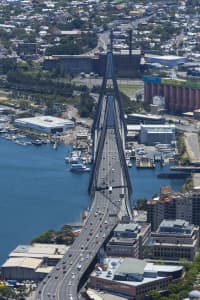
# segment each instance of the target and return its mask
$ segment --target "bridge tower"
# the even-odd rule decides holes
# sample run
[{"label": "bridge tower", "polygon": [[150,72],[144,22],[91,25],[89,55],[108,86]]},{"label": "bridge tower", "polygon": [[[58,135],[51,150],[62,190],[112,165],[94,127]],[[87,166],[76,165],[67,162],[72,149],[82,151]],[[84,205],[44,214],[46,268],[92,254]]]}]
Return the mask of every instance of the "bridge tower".
[{"label": "bridge tower", "polygon": [[109,95],[113,95],[116,100],[117,106],[118,106],[119,116],[119,124],[118,124],[120,131],[121,136],[124,150],[125,148],[125,139],[127,132],[127,130],[123,112],[122,103],[118,86],[115,73],[114,62],[113,53],[110,51],[108,51],[105,71],[102,83],[98,101],[96,112],[94,120],[92,129],[93,145],[93,158],[95,161],[96,151],[98,146],[99,138],[101,133],[104,111],[105,107],[105,98],[109,93]]},{"label": "bridge tower", "polygon": [[120,94],[116,78],[113,60],[113,53],[109,50],[107,54],[107,59],[105,73],[103,79],[98,102],[95,116],[92,129],[93,145],[93,167],[88,190],[92,200],[93,196],[96,190],[104,189],[106,184],[108,189],[108,183],[104,182],[104,186],[100,183],[99,178],[99,173],[100,165],[102,161],[103,157],[103,152],[106,134],[108,129],[112,129],[114,133],[115,137],[115,142],[117,146],[119,159],[121,163],[119,172],[122,173],[126,196],[125,194],[126,201],[127,212],[131,217],[131,212],[129,200],[132,192],[132,188],[125,156],[125,140],[127,132],[122,105]]}]

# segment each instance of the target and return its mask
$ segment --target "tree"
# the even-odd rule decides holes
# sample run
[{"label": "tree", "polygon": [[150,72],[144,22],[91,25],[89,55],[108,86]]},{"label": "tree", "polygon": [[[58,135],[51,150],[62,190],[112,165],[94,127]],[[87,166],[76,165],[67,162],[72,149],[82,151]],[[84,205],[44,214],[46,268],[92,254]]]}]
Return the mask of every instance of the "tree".
[{"label": "tree", "polygon": [[70,224],[66,224],[60,229],[64,232],[72,232],[72,226]]},{"label": "tree", "polygon": [[17,65],[16,62],[16,60],[9,58],[5,58],[7,59],[1,59],[0,62],[0,71],[2,74],[6,74],[11,70],[15,70]]},{"label": "tree", "polygon": [[182,259],[179,259],[179,264],[184,266],[187,272],[188,269],[189,270],[191,263],[190,261],[184,258],[180,258]]},{"label": "tree", "polygon": [[159,292],[157,290],[153,290],[148,292],[148,296],[150,296],[152,300],[160,300],[160,296],[161,297]]},{"label": "tree", "polygon": [[168,300],[179,300],[180,299],[178,294],[173,293],[175,294],[170,294],[170,297],[169,295]]},{"label": "tree", "polygon": [[81,117],[92,117],[93,113],[94,104],[94,100],[93,97],[90,96],[88,92],[83,92],[82,94],[81,92],[80,102],[78,106],[79,113]]},{"label": "tree", "polygon": [[20,100],[19,103],[20,108],[23,110],[29,109],[30,107],[30,102],[26,100]]},{"label": "tree", "polygon": [[147,199],[144,198],[140,198],[136,200],[136,207],[139,209],[144,209],[146,204]]},{"label": "tree", "polygon": [[6,286],[4,287],[0,287],[0,296],[4,297],[6,299],[10,299],[8,298],[15,299],[16,299],[16,293],[13,288]]},{"label": "tree", "polygon": [[52,241],[54,238],[55,234],[54,230],[49,230],[45,232],[44,232],[37,237],[32,240],[31,243],[48,243],[52,242]]}]

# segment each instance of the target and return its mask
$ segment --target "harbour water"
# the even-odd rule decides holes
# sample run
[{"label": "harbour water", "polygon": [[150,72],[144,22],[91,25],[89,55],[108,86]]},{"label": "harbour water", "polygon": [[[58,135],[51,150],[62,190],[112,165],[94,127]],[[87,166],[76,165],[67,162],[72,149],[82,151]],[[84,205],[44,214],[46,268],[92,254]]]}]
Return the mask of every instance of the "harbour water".
[{"label": "harbour water", "polygon": [[[87,192],[89,173],[78,174],[70,172],[64,161],[64,157],[68,155],[71,147],[67,145],[60,145],[56,151],[52,145],[48,145],[36,146],[32,145],[26,146],[21,146],[4,139],[0,138],[0,242],[0,264],[5,260],[9,252],[19,244],[26,244],[30,242],[32,238],[36,236],[40,233],[49,229],[58,229],[62,224],[79,222],[81,211],[89,206],[89,199]],[[185,181],[182,179],[175,180],[165,179],[158,179],[157,174],[164,172],[169,172],[169,167],[160,168],[158,165],[155,169],[136,169],[135,165],[130,169],[130,173],[133,184],[133,202],[138,198],[144,197],[148,198],[159,191],[161,185],[170,184],[175,191],[178,191]]]}]

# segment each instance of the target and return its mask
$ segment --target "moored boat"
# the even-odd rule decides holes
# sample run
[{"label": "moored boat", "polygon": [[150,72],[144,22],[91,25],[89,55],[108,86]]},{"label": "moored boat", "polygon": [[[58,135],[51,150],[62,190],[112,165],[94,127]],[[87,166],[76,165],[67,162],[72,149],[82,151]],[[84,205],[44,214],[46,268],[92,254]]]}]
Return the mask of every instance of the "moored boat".
[{"label": "moored boat", "polygon": [[73,172],[89,172],[90,170],[90,168],[85,165],[81,163],[77,163],[75,164],[71,164],[71,166],[70,171]]},{"label": "moored boat", "polygon": [[34,141],[33,139],[32,144],[37,145],[37,146],[42,145],[42,141],[38,139],[35,140]]}]

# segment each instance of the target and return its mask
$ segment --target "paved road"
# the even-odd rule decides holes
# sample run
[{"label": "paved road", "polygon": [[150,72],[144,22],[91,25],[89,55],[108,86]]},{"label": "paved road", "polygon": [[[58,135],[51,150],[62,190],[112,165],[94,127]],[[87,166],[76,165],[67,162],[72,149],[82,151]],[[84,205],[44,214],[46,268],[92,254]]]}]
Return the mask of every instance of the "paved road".
[{"label": "paved road", "polygon": [[86,53],[84,54],[94,55],[95,53],[99,53],[100,51],[100,50],[104,52],[108,51],[107,50],[107,46],[109,43],[110,36],[110,32],[108,31],[106,31],[100,34],[98,34],[98,41],[97,46],[93,49]]},{"label": "paved road", "polygon": [[197,163],[200,164],[200,152],[199,141],[198,134],[196,133],[188,133],[188,132],[184,134],[184,136],[187,152],[188,154],[190,159],[190,163],[195,164]]},{"label": "paved road", "polygon": [[191,124],[191,120],[189,120],[184,117],[169,115],[164,115],[165,119],[169,121],[171,120],[172,121],[175,123],[177,129],[184,132],[192,132],[196,133],[200,132],[200,128],[198,124],[198,121],[192,120],[192,122]]}]

